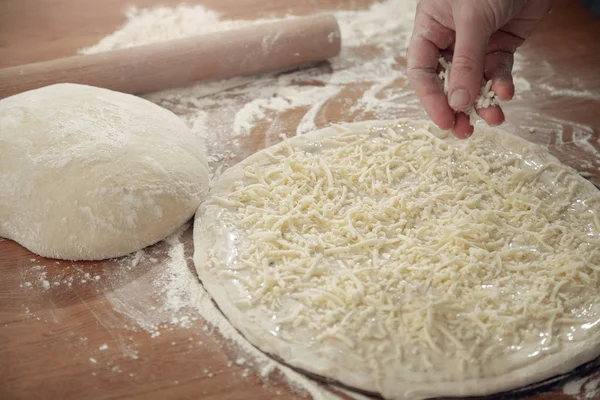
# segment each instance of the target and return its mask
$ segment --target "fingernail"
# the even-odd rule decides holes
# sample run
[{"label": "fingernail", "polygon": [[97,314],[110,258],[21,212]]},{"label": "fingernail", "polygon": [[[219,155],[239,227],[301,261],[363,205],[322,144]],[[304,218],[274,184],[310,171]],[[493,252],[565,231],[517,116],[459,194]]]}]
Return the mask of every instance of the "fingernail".
[{"label": "fingernail", "polygon": [[455,136],[459,139],[467,139],[472,136],[472,132],[465,132],[457,133],[459,132],[454,132]]},{"label": "fingernail", "polygon": [[456,110],[463,111],[467,109],[470,103],[470,96],[466,89],[455,89],[451,94],[449,101],[450,107]]}]

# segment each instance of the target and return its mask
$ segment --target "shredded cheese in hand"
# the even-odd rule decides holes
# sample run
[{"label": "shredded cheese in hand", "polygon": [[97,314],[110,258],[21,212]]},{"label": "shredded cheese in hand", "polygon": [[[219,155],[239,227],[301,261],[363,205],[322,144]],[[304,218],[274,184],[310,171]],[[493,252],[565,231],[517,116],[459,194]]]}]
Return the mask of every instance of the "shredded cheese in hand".
[{"label": "shredded cheese in hand", "polygon": [[[466,113],[469,117],[472,126],[478,118],[477,110],[487,108],[493,106],[498,105],[498,99],[495,92],[491,90],[492,82],[491,80],[482,79],[482,85],[478,97],[476,98],[474,106],[469,110]],[[442,83],[444,94],[448,96],[449,90],[449,83],[452,66],[452,63],[447,61],[442,57],[439,62],[443,69],[439,74],[439,77]]]},{"label": "shredded cheese in hand", "polygon": [[600,292],[599,204],[583,204],[574,197],[574,183],[558,176],[553,185],[544,184],[539,177],[552,173],[552,168],[529,165],[516,154],[497,151],[485,138],[473,138],[458,147],[423,129],[403,134],[390,129],[378,135],[342,133],[317,152],[282,146],[270,156],[272,163],[266,166],[246,168],[244,180],[237,182],[227,198],[216,201],[228,211],[222,214],[223,221],[237,233],[236,257],[232,265],[213,257],[208,266],[217,274],[233,273],[249,293],[251,305],[274,315],[291,302],[297,306],[292,314],[276,322],[284,329],[309,329],[317,341],[335,341],[382,369],[392,358],[410,372],[421,373],[443,368],[440,360],[455,360],[457,369],[477,371],[479,375],[491,375],[489,360],[521,351],[530,344],[537,352],[573,339],[573,327],[599,318],[589,306],[597,303]]}]

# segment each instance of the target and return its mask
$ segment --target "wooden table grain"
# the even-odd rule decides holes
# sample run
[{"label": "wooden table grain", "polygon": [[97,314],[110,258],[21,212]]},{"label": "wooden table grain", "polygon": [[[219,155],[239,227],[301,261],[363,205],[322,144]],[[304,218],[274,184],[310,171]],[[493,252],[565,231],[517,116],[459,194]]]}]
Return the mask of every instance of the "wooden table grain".
[{"label": "wooden table grain", "polygon": [[[147,252],[157,257],[143,260],[133,269],[132,259],[114,260],[98,263],[75,263],[39,258],[13,242],[0,240],[0,399],[233,399],[298,398],[304,395],[293,391],[281,378],[273,377],[266,386],[256,374],[245,371],[247,366],[235,363],[238,352],[235,345],[222,340],[203,319],[192,320],[186,325],[169,325],[153,334],[136,326],[130,317],[116,310],[109,297],[116,292],[152,293],[156,279],[164,268],[166,245],[158,244]],[[553,12],[521,50],[529,63],[523,74],[533,80],[547,72],[542,66],[548,66],[562,84],[570,82],[586,91],[569,92],[571,86],[557,87],[546,96],[531,97],[535,111],[546,117],[540,124],[542,128],[531,134],[531,140],[548,145],[552,152],[568,164],[592,174],[596,182],[600,182],[600,160],[590,151],[583,152],[572,138],[577,135],[589,135],[587,143],[600,152],[600,96],[587,95],[600,93],[600,21],[575,0],[557,0]],[[125,22],[123,11],[130,3],[141,7],[179,4],[178,0],[0,0],[0,68],[71,55],[79,48],[93,44]],[[228,17],[258,18],[283,15],[287,13],[308,14],[327,9],[364,8],[370,0],[283,0],[194,0],[187,3],[202,3]],[[504,398],[567,399],[560,384],[540,390],[508,395]],[[523,103],[507,106],[508,128],[526,127],[531,116],[521,110]],[[241,159],[264,146],[264,138],[255,131],[244,140]],[[592,378],[600,375],[600,369],[592,365],[576,372],[566,379]],[[190,229],[183,236],[186,254],[191,255]],[[340,113],[341,103],[327,110],[330,120]],[[148,313],[157,304],[148,296]],[[291,123],[282,133],[292,133],[294,128]]]}]

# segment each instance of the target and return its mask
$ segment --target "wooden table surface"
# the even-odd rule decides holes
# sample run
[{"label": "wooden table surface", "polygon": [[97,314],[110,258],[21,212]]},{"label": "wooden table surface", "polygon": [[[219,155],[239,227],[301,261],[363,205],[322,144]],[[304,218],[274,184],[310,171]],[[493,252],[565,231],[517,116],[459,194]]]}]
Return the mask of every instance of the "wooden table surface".
[{"label": "wooden table surface", "polygon": [[[165,245],[159,244],[146,252],[156,257],[145,258],[133,269],[131,258],[100,263],[58,262],[37,257],[12,241],[0,241],[0,399],[115,399],[120,398],[171,399],[252,399],[302,397],[276,376],[266,386],[256,374],[245,371],[246,366],[234,363],[240,353],[231,344],[219,338],[201,318],[182,325],[163,321],[160,336],[136,325],[133,317],[115,307],[114,293],[126,294],[119,300],[127,303],[129,294],[149,292],[137,310],[151,317],[157,305],[150,294],[156,292],[156,280],[163,268]],[[521,74],[532,82],[543,80],[555,89],[527,97],[506,108],[508,118],[507,129],[513,130],[531,125],[531,115],[537,116],[539,129],[528,138],[547,145],[551,151],[569,165],[592,174],[596,182],[600,182],[600,157],[593,151],[600,151],[600,21],[575,0],[556,1],[554,11],[522,49],[526,68]],[[0,68],[71,55],[79,48],[96,43],[124,22],[123,10],[126,4],[145,6],[179,4],[178,0],[0,0]],[[232,18],[253,18],[293,13],[306,14],[325,9],[365,7],[369,0],[278,1],[274,0],[204,0],[199,2]],[[264,138],[254,130],[244,141],[239,160],[264,145]],[[526,395],[532,398],[569,398],[559,385]],[[566,379],[600,376],[600,369],[591,366]],[[329,110],[330,122],[339,114],[341,120],[348,119],[336,104]],[[187,255],[192,252],[189,229],[183,238]],[[284,134],[294,133],[295,125],[281,127]],[[44,287],[44,281],[60,283],[56,286]],[[573,138],[587,138],[584,147]]]}]

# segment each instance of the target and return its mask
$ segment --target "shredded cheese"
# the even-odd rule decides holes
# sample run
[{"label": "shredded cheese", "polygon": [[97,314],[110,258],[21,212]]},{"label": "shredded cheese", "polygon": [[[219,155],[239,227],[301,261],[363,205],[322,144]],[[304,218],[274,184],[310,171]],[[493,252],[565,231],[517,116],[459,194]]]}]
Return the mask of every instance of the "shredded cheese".
[{"label": "shredded cheese", "polygon": [[[220,198],[214,203],[226,210],[221,216],[226,224],[239,233],[234,264],[213,256],[208,266],[217,274],[233,274],[247,289],[251,304],[269,313],[279,313],[291,299],[297,305],[292,317],[279,321],[283,329],[309,328],[318,341],[339,341],[370,363],[397,355],[409,371],[424,372],[437,368],[436,356],[458,360],[460,368],[483,366],[493,358],[517,351],[527,343],[545,347],[564,339],[573,325],[597,319],[588,304],[598,302],[600,293],[599,203],[580,207],[573,198],[577,182],[564,179],[550,166],[527,165],[518,155],[499,151],[482,135],[454,147],[425,129],[400,134],[391,129],[377,135],[343,133],[318,150],[306,151],[286,146],[271,154],[271,165],[247,168],[244,179],[236,183],[227,198]],[[554,173],[556,179],[550,187],[539,178]],[[373,343],[369,348],[356,343]]]},{"label": "shredded cheese", "polygon": [[[466,112],[469,117],[472,126],[478,117],[476,110],[483,109],[493,106],[498,105],[498,99],[495,92],[491,90],[492,82],[491,80],[482,79],[482,85],[478,96],[473,107]],[[443,89],[445,95],[448,95],[449,91],[449,83],[452,66],[453,65],[442,57],[439,60],[439,64],[441,65],[442,69],[438,75],[441,81]]]}]

